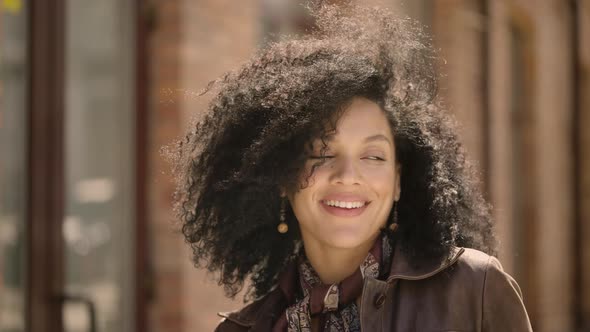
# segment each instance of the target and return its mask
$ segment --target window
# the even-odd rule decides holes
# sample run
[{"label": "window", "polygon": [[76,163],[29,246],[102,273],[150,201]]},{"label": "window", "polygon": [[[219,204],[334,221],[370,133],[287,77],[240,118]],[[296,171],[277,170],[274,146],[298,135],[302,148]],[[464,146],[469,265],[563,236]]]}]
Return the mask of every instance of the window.
[{"label": "window", "polygon": [[27,50],[26,7],[22,1],[3,1],[0,5],[0,196],[0,332],[25,331],[26,268],[25,264],[26,248],[25,242],[27,169],[27,121],[26,110],[27,68],[26,58]]}]

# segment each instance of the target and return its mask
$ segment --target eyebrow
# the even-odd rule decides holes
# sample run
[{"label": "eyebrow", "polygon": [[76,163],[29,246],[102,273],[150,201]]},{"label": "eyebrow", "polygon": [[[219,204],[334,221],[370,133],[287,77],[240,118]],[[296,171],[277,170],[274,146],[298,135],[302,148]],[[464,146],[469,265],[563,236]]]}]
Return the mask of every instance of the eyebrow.
[{"label": "eyebrow", "polygon": [[370,136],[366,138],[365,138],[364,142],[367,143],[377,141],[384,141],[390,144],[391,144],[391,142],[389,138],[382,134],[377,134],[375,135]]},{"label": "eyebrow", "polygon": [[[389,138],[386,136],[382,134],[374,134],[376,135],[369,136],[364,139],[364,143],[369,143],[377,141],[383,141],[389,143],[390,145],[392,144]],[[331,135],[326,136],[325,140],[326,142],[330,142],[334,141],[336,135],[335,134],[331,134]]]}]

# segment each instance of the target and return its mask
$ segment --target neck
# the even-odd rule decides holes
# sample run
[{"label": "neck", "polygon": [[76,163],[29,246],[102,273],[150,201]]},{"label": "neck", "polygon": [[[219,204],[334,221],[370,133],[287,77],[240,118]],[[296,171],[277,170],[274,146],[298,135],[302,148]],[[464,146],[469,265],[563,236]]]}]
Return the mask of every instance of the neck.
[{"label": "neck", "polygon": [[357,247],[351,248],[336,248],[325,244],[312,241],[304,241],[304,246],[305,252],[312,266],[318,275],[323,284],[332,284],[340,282],[354,273],[365,259],[374,242],[374,240],[362,244]]}]

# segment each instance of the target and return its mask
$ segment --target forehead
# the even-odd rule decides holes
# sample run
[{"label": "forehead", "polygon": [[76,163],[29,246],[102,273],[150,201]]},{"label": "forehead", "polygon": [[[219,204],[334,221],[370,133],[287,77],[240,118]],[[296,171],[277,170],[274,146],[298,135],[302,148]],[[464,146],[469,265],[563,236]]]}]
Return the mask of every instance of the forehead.
[{"label": "forehead", "polygon": [[384,112],[378,104],[368,99],[361,97],[354,97],[344,110],[340,117],[337,121],[335,131],[326,137],[328,141],[332,141],[346,139],[359,139],[373,141],[392,141],[392,134],[390,124]]}]

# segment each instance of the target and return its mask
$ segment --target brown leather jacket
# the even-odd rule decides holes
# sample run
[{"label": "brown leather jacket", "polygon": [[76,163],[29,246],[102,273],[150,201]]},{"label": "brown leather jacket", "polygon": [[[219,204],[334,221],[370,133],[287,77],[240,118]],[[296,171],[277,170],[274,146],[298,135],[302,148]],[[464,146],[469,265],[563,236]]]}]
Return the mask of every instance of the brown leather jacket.
[{"label": "brown leather jacket", "polygon": [[[360,304],[361,327],[363,331],[503,331],[533,331],[523,304],[521,291],[514,279],[504,272],[501,265],[497,259],[474,249],[456,248],[448,260],[418,269],[412,268],[404,258],[403,253],[396,247],[390,274],[386,282],[370,278],[365,278]],[[275,308],[284,308],[279,288],[238,311],[218,314],[223,318],[215,332],[270,332],[277,316],[281,314]]]}]

